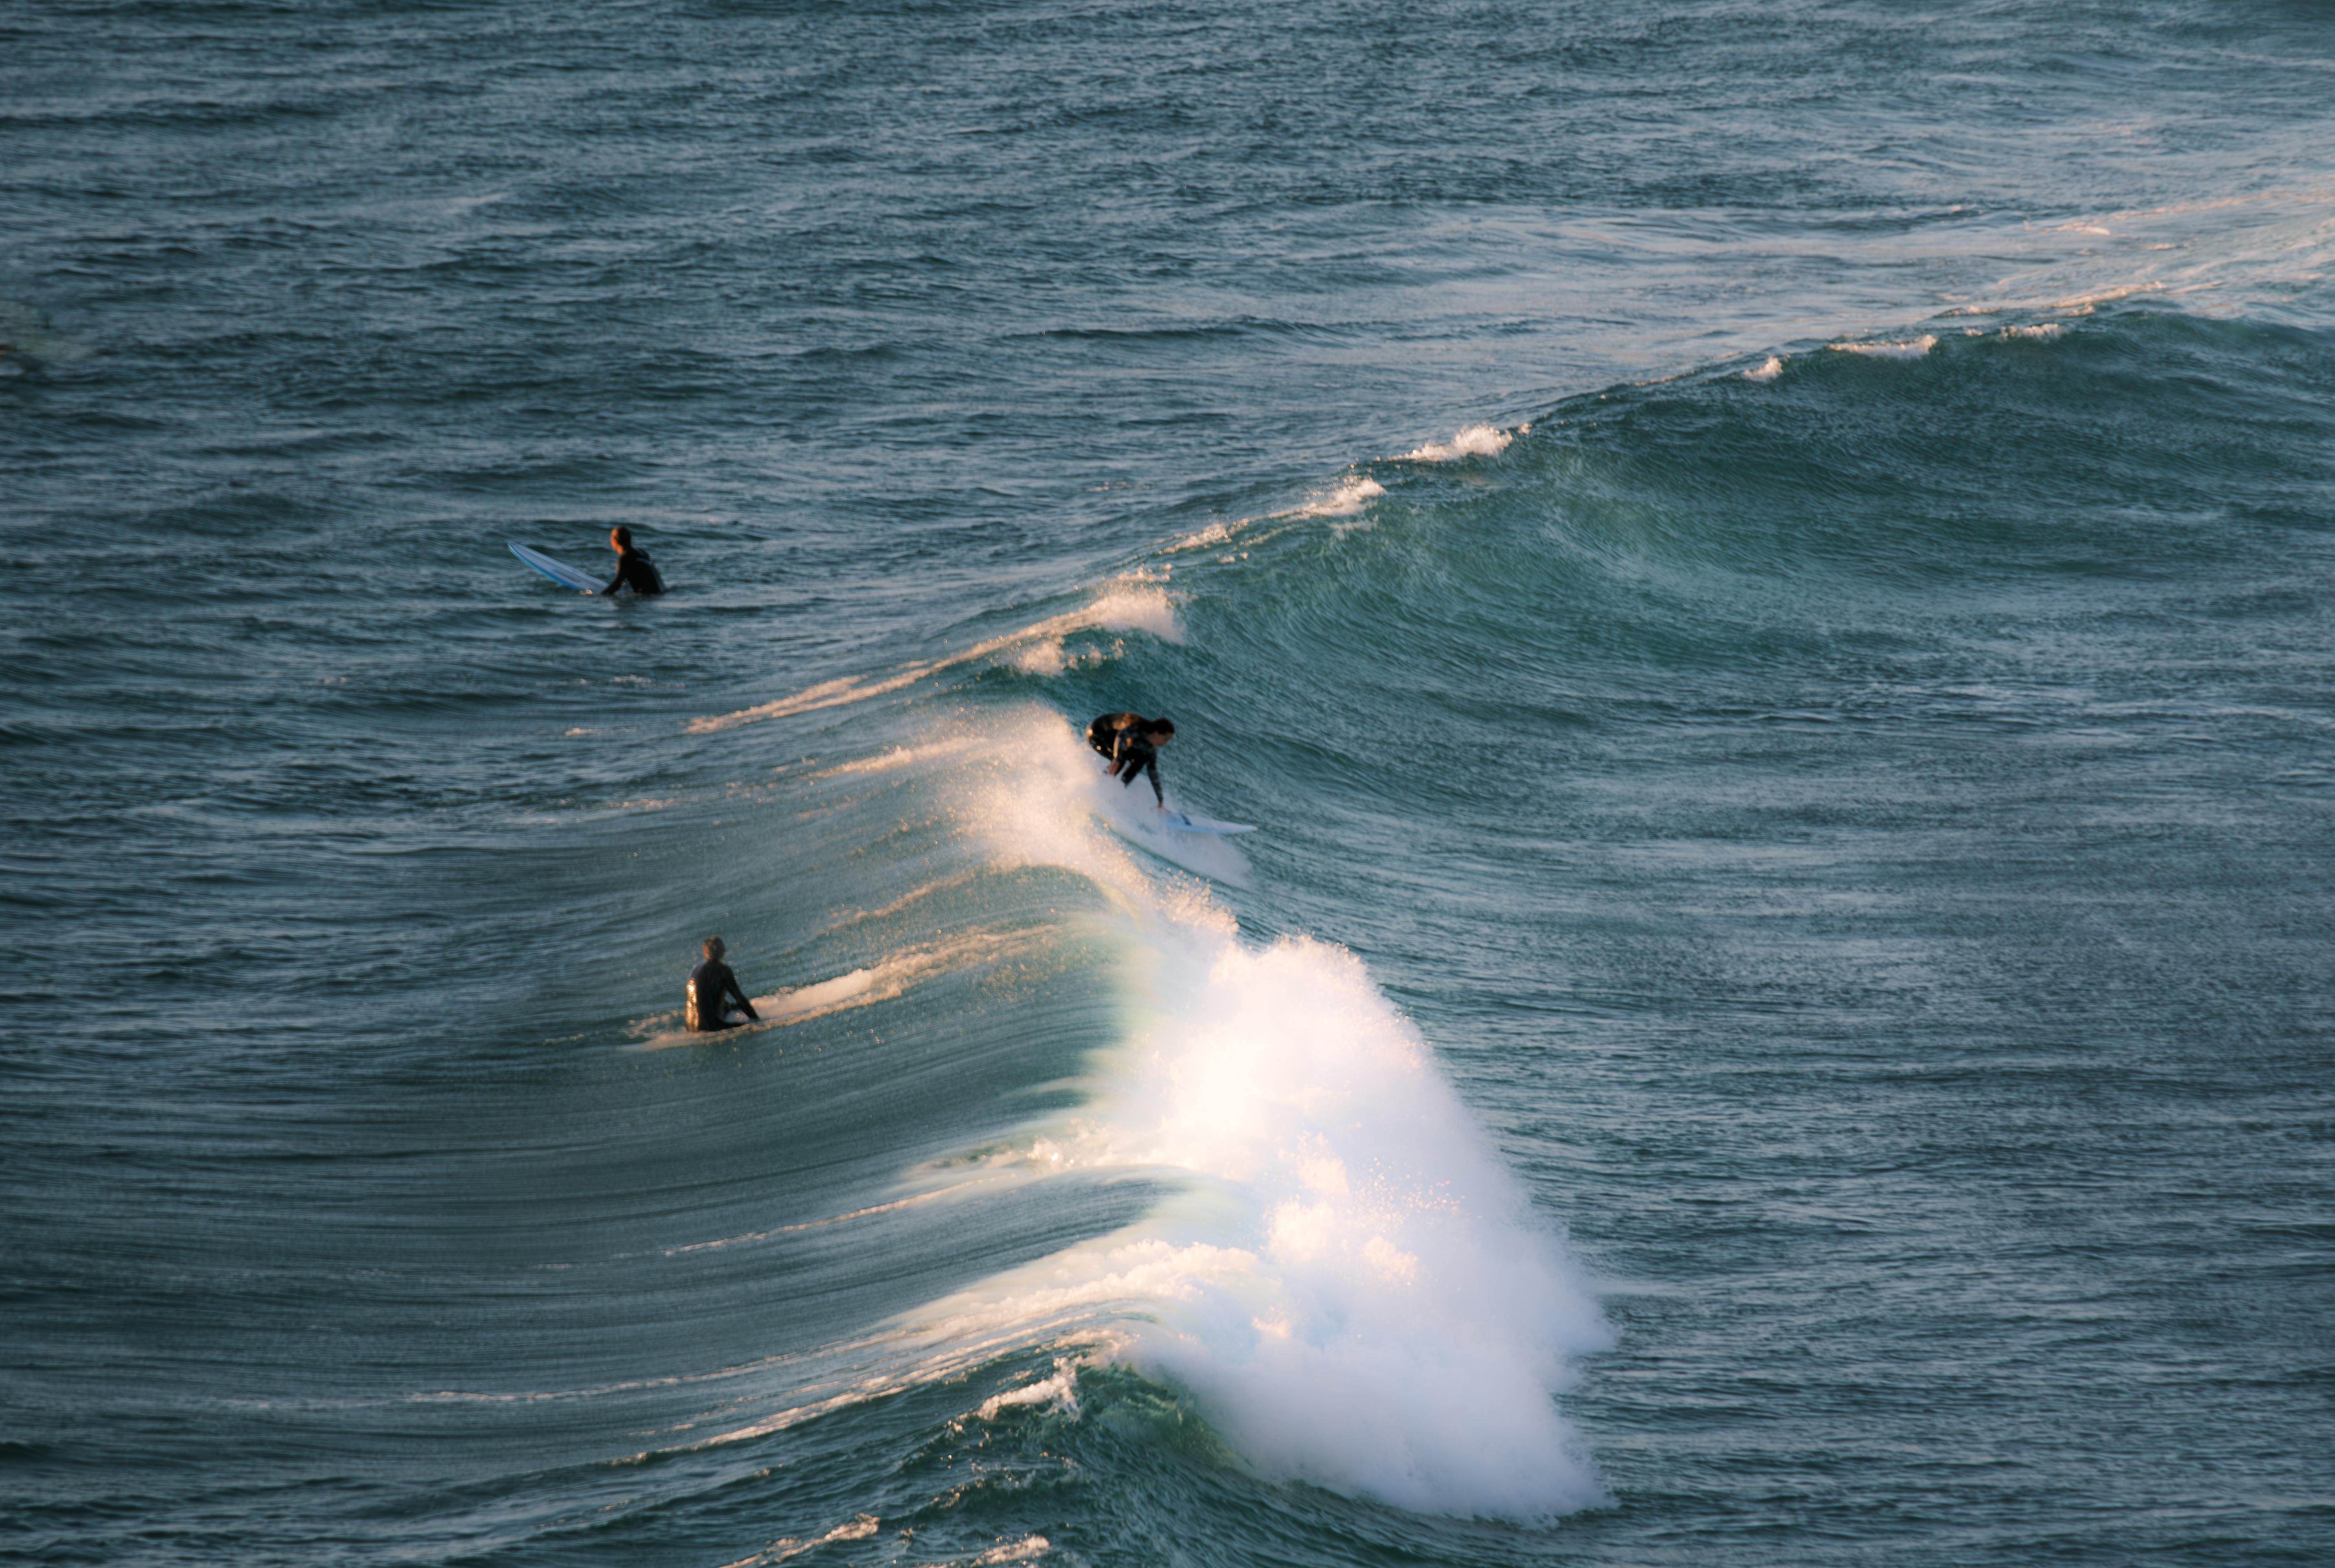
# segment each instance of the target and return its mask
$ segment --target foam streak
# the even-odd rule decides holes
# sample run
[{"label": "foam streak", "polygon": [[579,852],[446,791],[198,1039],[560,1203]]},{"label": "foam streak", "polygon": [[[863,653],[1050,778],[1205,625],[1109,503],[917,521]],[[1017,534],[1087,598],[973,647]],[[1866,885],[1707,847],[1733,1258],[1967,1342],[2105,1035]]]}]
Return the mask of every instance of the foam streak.
[{"label": "foam streak", "polygon": [[[701,717],[687,722],[690,733],[712,733],[756,721],[853,703],[901,690],[932,674],[1015,648],[1052,643],[1070,633],[1091,627],[1148,632],[1173,644],[1184,639],[1168,593],[1138,578],[1115,584],[1080,610],[1052,616],[938,660],[905,666],[885,677],[846,677],[818,683],[789,696],[726,714]],[[1048,660],[1024,658],[1024,666],[1042,673]],[[1051,663],[1057,671],[1062,666],[1057,647]]]}]

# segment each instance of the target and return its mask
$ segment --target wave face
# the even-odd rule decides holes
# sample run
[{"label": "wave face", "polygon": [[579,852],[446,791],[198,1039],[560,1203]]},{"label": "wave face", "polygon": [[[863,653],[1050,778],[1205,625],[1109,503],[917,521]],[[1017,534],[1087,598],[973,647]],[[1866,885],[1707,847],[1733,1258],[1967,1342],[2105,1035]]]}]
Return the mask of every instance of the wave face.
[{"label": "wave face", "polygon": [[[11,20],[0,171],[17,241],[0,279],[0,452],[11,476],[0,1046],[0,1552],[44,1561],[775,1563],[2301,1563],[2334,1556],[2323,1403],[2335,388],[2327,38],[2307,6],[2004,5],[1962,20],[1862,4],[1412,10],[759,5],[645,8],[136,5]],[[1083,746],[1089,717],[1170,714],[1165,802],[1255,832],[1185,833]],[[567,595],[515,565],[508,539],[593,565],[625,523],[675,589],[638,603]],[[682,1026],[682,977],[718,932],[760,1017],[713,1037]]]}]

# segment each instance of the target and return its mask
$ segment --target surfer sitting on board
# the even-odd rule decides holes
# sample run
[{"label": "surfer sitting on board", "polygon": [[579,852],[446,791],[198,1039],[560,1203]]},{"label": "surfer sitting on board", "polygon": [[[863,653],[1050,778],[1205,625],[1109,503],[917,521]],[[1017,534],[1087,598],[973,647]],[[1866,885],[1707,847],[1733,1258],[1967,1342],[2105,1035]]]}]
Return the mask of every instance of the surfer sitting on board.
[{"label": "surfer sitting on board", "polygon": [[723,959],[726,945],[719,935],[708,937],[702,944],[703,961],[693,969],[687,980],[686,1024],[690,1030],[702,1031],[717,1031],[734,1026],[728,1015],[732,1000],[749,1020],[759,1021],[759,1016]]},{"label": "surfer sitting on board", "polygon": [[629,529],[621,526],[611,528],[610,546],[618,552],[619,561],[615,576],[601,592],[604,596],[615,595],[620,587],[629,585],[637,595],[663,594],[664,586],[656,567],[646,553],[635,547]]},{"label": "surfer sitting on board", "polygon": [[1148,720],[1133,712],[1100,715],[1090,723],[1087,735],[1091,747],[1109,760],[1109,776],[1119,778],[1124,786],[1130,784],[1138,773],[1148,773],[1159,808],[1164,809],[1164,795],[1157,766],[1158,750],[1171,740],[1176,731],[1173,722],[1165,717]]}]

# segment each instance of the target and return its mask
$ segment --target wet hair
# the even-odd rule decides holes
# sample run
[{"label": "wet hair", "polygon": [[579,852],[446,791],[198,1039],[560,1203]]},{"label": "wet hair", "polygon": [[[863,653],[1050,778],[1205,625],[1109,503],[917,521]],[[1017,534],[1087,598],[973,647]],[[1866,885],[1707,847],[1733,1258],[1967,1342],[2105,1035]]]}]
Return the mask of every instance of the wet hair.
[{"label": "wet hair", "polygon": [[718,935],[706,937],[702,944],[702,951],[705,958],[720,960],[727,950],[722,938]]},{"label": "wet hair", "polygon": [[1173,737],[1176,728],[1172,721],[1163,716],[1150,720],[1141,726],[1145,733],[1164,733]]},{"label": "wet hair", "polygon": [[628,527],[618,526],[612,528],[612,537],[619,547],[628,549],[633,546],[633,539]]}]

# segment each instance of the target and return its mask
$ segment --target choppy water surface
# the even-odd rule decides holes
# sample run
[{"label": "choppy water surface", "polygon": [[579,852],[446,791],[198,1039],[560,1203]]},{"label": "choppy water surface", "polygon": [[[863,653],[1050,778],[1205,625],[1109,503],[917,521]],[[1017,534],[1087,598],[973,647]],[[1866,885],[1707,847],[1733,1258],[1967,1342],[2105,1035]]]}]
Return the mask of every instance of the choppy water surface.
[{"label": "choppy water surface", "polygon": [[[761,5],[39,5],[1,19],[0,454],[9,471],[0,1053],[0,1552],[37,1562],[819,1563],[2308,1563],[2335,1555],[2328,1366],[2335,334],[2329,327],[2335,27],[2312,5],[1656,6]],[[1177,836],[1080,748],[1091,713],[1172,713],[1169,800],[1259,831]],[[509,557],[512,538],[597,569],[613,524],[634,528],[676,591],[608,604],[561,592]],[[681,976],[718,930],[765,1021],[711,1040],[681,1027]]]}]

